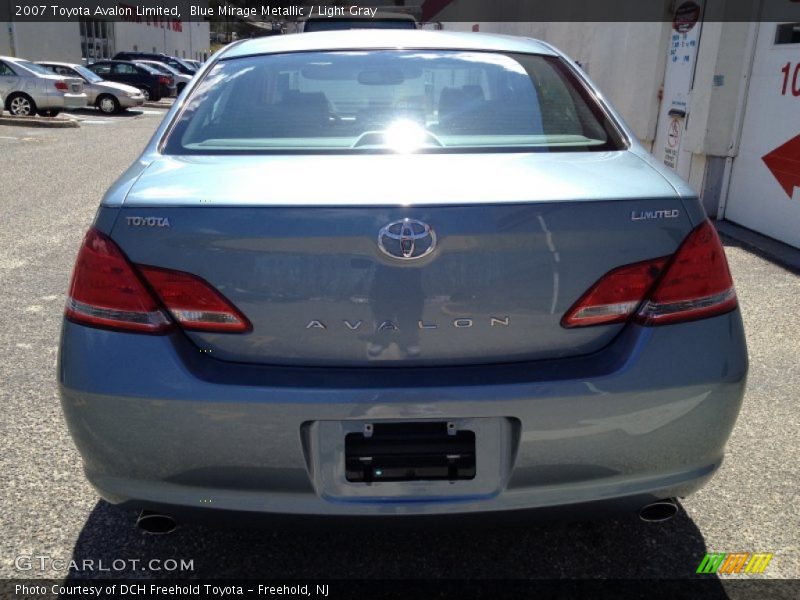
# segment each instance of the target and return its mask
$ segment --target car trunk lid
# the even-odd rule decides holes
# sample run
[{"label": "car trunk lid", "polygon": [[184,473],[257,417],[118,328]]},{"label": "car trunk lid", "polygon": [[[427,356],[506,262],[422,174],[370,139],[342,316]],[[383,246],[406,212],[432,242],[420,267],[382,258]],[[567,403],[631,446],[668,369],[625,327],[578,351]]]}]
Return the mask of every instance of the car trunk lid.
[{"label": "car trunk lid", "polygon": [[[244,334],[186,332],[199,348],[222,360],[289,365],[366,366],[472,364],[558,358],[593,353],[610,342],[624,324],[567,329],[560,324],[565,311],[602,275],[621,265],[672,254],[693,226],[678,195],[654,169],[629,152],[579,154],[248,157],[159,158],[144,171],[129,193],[111,235],[134,263],[190,272],[208,281],[246,315],[254,329]],[[382,229],[409,219],[415,239],[412,261],[402,258],[402,248],[384,237],[384,249],[379,242]]]}]

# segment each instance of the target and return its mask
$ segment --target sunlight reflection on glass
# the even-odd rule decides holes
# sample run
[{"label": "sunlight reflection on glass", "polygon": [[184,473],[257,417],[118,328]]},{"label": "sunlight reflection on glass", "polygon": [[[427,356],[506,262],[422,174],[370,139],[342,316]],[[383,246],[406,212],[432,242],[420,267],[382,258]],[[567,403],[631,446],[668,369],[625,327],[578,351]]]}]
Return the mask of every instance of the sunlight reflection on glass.
[{"label": "sunlight reflection on glass", "polygon": [[409,119],[399,119],[390,124],[388,128],[384,131],[386,145],[395,151],[401,153],[411,153],[426,145],[428,135],[427,131],[416,122]]}]

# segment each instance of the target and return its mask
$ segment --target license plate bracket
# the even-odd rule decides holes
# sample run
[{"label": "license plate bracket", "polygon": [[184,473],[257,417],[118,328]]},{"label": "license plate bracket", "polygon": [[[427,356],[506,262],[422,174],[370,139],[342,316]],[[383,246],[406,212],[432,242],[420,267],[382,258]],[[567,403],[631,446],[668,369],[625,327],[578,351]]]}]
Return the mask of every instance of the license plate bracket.
[{"label": "license plate bracket", "polygon": [[476,471],[476,440],[474,431],[457,429],[453,422],[420,422],[367,423],[362,432],[352,432],[345,435],[345,475],[347,481],[370,483],[377,481],[453,481],[474,479]]},{"label": "license plate bracket", "polygon": [[[466,500],[493,497],[505,486],[510,474],[516,448],[519,425],[516,419],[501,417],[453,417],[441,416],[437,418],[382,418],[377,416],[371,418],[310,421],[301,427],[302,443],[312,483],[319,496],[334,502],[363,501],[386,503],[436,499]],[[379,426],[386,424],[406,426],[416,429],[419,423],[437,423],[434,442],[440,440],[442,423],[447,423],[448,432],[471,432],[474,436],[474,474],[470,479],[467,472],[461,472],[463,465],[458,465],[460,479],[450,479],[450,472],[443,478],[427,479],[432,476],[423,472],[424,465],[416,466],[414,476],[405,480],[390,480],[374,477],[373,481],[360,481],[349,479],[346,466],[347,436],[353,433],[362,434],[363,439],[375,434],[375,429],[379,428],[379,437],[385,432],[398,433],[392,428],[381,431]],[[354,453],[356,446],[349,446],[350,454]],[[441,464],[436,464],[437,473],[441,473]],[[361,438],[353,437],[350,444]]]}]

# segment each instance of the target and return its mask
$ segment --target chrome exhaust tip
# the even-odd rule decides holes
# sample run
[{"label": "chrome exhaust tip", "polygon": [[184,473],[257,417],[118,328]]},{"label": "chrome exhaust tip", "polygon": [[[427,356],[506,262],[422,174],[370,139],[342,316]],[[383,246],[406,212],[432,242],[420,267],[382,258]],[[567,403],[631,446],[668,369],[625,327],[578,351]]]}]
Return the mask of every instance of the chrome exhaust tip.
[{"label": "chrome exhaust tip", "polygon": [[157,513],[150,511],[143,510],[139,514],[136,520],[136,527],[146,533],[156,535],[165,535],[174,532],[177,528],[177,522],[172,516]]},{"label": "chrome exhaust tip", "polygon": [[678,505],[676,499],[665,499],[645,505],[639,512],[639,519],[645,522],[652,523],[664,522],[674,517],[678,511]]}]

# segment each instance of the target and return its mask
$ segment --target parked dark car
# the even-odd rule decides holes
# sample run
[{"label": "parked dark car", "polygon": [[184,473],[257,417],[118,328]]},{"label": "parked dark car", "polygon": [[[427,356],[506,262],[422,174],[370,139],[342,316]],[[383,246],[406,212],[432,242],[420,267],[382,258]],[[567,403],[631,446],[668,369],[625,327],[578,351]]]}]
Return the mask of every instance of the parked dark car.
[{"label": "parked dark car", "polygon": [[144,60],[161,62],[166,64],[184,74],[191,76],[195,74],[196,69],[186,61],[161,53],[135,52],[120,52],[113,56],[114,60],[137,61]]},{"label": "parked dark car", "polygon": [[157,101],[166,96],[174,96],[176,92],[176,85],[173,77],[160,73],[148,66],[127,61],[108,60],[94,63],[88,66],[89,69],[104,79],[130,85],[143,91],[146,100]]}]

